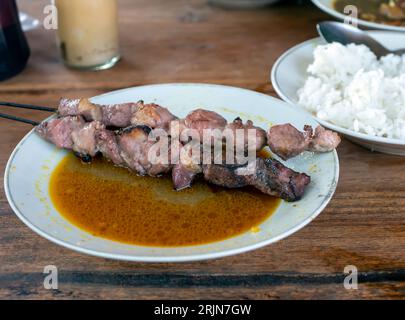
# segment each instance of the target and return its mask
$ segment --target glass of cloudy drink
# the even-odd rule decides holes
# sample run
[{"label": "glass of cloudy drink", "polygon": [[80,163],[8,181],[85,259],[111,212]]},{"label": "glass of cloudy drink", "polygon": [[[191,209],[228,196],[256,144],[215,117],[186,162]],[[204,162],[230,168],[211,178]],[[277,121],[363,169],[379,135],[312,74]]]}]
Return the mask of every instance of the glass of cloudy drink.
[{"label": "glass of cloudy drink", "polygon": [[117,4],[117,0],[54,0],[58,14],[58,40],[63,61],[67,66],[79,69],[92,70],[100,70],[109,68],[115,65],[120,58],[119,47]]}]

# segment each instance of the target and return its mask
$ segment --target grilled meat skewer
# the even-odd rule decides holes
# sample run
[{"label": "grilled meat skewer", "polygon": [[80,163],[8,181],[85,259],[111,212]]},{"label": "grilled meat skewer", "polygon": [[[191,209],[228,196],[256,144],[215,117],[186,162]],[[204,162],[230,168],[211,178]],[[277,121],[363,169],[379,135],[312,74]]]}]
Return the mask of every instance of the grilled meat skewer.
[{"label": "grilled meat skewer", "polygon": [[252,186],[264,193],[282,198],[287,201],[295,201],[300,199],[304,193],[306,187],[310,182],[310,177],[303,173],[298,173],[285,166],[281,163],[271,158],[264,159],[259,157],[255,162],[255,169],[252,174],[244,175],[238,174],[238,170],[245,169],[245,166],[231,165],[203,165],[203,169],[204,179],[211,183],[228,188],[238,188],[246,186]]},{"label": "grilled meat skewer", "polygon": [[[179,134],[185,129],[196,129],[202,138],[202,130],[229,130],[244,129],[245,133],[250,129],[256,129],[256,150],[259,151],[267,144],[273,152],[285,160],[296,156],[305,151],[320,152],[328,152],[334,150],[339,144],[341,140],[337,134],[324,128],[319,126],[314,130],[309,126],[305,126],[302,133],[290,124],[277,125],[270,128],[267,133],[261,128],[254,126],[252,121],[248,120],[245,125],[240,118],[236,118],[232,123],[228,123],[222,116],[215,112],[202,109],[197,109],[191,112],[183,119],[179,119],[171,113],[168,109],[155,104],[146,104],[142,101],[135,103],[129,103],[109,105],[100,105],[92,103],[87,99],[61,99],[58,108],[58,114],[61,116],[68,116],[81,115],[87,121],[99,121],[108,127],[114,127],[123,128],[132,125],[146,125],[153,129],[161,128],[167,131],[171,129],[171,122],[174,120],[179,120]],[[247,133],[245,137],[247,140]]]},{"label": "grilled meat skewer", "polygon": [[66,117],[53,119],[44,122],[36,127],[36,132],[46,140],[52,143],[58,147],[74,151],[77,155],[85,157],[93,157],[99,152],[116,165],[126,167],[141,175],[158,176],[171,171],[171,165],[166,165],[159,163],[151,163],[148,159],[148,153],[154,142],[148,140],[151,129],[145,126],[133,126],[114,132],[106,129],[105,125],[98,121],[87,122],[80,116],[68,116]]},{"label": "grilled meat skewer", "polygon": [[250,185],[267,194],[280,197],[288,201],[295,201],[300,199],[310,181],[310,177],[303,173],[298,173],[286,167],[278,161],[271,159],[256,159],[253,172],[246,175],[241,175],[241,170],[246,169],[248,165],[234,165],[218,164],[202,165],[185,163],[175,164],[160,162],[150,163],[148,155],[154,143],[147,138],[152,130],[149,126],[137,125],[116,131],[108,130],[103,122],[97,121],[86,122],[82,116],[67,116],[46,121],[36,127],[36,132],[43,138],[61,148],[72,150],[86,159],[100,153],[116,165],[126,167],[141,175],[158,176],[169,173],[173,169],[172,175],[175,187],[179,188],[180,184],[188,184],[197,174],[202,173],[205,180],[216,185],[232,188],[237,188]]},{"label": "grilled meat skewer", "polygon": [[61,98],[58,109],[58,114],[63,117],[66,116],[81,116],[87,121],[99,121],[108,127],[124,128],[133,125],[146,125],[153,129],[160,128],[167,130],[169,127],[170,122],[177,119],[169,110],[156,104],[146,104],[142,101],[138,101],[137,103],[129,103],[105,105],[94,104],[87,99],[71,99]]}]

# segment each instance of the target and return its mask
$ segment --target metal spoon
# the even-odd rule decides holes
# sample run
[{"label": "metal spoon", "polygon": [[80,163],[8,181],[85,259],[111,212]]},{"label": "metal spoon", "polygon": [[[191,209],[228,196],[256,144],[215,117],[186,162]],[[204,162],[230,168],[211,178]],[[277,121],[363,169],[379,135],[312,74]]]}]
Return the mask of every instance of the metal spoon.
[{"label": "metal spoon", "polygon": [[365,32],[351,25],[343,23],[331,21],[325,21],[317,24],[317,29],[320,35],[329,43],[334,42],[338,42],[345,45],[352,43],[360,45],[361,44],[366,45],[379,58],[387,55],[391,53],[393,54],[400,55],[405,54],[405,49],[397,50],[393,51],[389,50]]}]

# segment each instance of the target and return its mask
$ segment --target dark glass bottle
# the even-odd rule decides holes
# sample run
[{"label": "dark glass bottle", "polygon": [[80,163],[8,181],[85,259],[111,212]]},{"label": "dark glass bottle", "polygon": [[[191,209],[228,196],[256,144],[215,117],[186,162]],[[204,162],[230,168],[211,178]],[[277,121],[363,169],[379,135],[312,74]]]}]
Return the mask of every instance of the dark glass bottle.
[{"label": "dark glass bottle", "polygon": [[15,0],[0,0],[0,81],[7,79],[21,72],[26,66],[30,53],[28,45],[20,24],[17,6]]}]

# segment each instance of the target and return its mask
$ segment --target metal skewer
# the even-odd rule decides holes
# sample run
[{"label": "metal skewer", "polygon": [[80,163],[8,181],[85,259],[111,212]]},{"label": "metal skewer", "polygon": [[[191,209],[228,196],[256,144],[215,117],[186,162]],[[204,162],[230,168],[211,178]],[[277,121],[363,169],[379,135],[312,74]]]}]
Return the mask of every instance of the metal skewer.
[{"label": "metal skewer", "polygon": [[39,122],[32,120],[23,118],[10,115],[6,114],[0,113],[0,118],[4,118],[7,119],[24,123],[30,124],[34,126],[36,126],[40,124]]},{"label": "metal skewer", "polygon": [[[23,104],[11,102],[6,102],[0,101],[0,106],[3,107],[11,107],[24,109],[28,109],[40,111],[51,112],[56,112],[57,110],[56,108],[41,106],[32,105],[28,104]],[[15,116],[2,113],[0,113],[0,118],[3,118],[11,120],[29,124],[36,126],[40,124],[40,122],[28,119]]]},{"label": "metal skewer", "polygon": [[56,112],[57,110],[56,108],[40,106],[32,105],[28,104],[24,104],[9,102],[4,102],[0,101],[0,106],[9,107],[21,108],[26,109],[36,110],[41,111],[52,112]]}]

